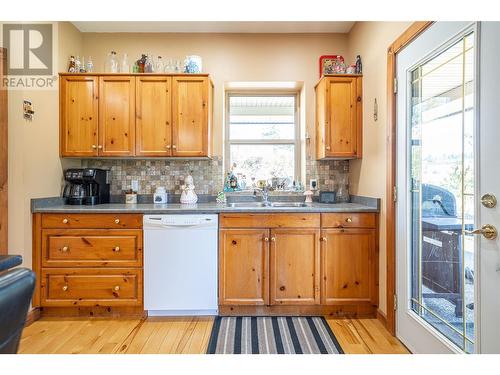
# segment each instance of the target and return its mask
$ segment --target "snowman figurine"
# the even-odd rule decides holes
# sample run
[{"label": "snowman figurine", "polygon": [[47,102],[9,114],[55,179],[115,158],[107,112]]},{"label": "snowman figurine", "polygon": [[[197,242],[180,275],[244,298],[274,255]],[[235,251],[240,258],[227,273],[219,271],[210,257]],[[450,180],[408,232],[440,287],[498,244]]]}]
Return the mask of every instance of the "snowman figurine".
[{"label": "snowman figurine", "polygon": [[194,191],[195,187],[193,183],[193,177],[190,175],[188,175],[185,180],[185,185],[181,186],[182,191],[180,201],[183,204],[192,204],[196,203],[198,199],[197,195]]}]

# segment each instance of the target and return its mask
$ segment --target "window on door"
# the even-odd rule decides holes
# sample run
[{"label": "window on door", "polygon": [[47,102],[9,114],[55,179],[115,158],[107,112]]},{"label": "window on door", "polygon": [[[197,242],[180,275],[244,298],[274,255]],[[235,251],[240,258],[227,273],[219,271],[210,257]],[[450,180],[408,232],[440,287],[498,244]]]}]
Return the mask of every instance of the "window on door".
[{"label": "window on door", "polygon": [[473,236],[466,232],[472,230],[474,222],[474,77],[474,34],[470,33],[437,55],[410,70],[409,123],[410,176],[409,184],[411,191],[411,229],[410,274],[411,288],[410,309],[439,331],[457,346],[467,352],[474,352],[474,255],[475,249]]},{"label": "window on door", "polygon": [[227,109],[225,155],[225,163],[226,171],[232,170],[247,187],[255,186],[259,180],[266,180],[274,186],[282,186],[287,189],[293,185],[293,181],[298,181],[300,177],[300,139],[297,115],[297,94],[254,94],[250,95],[231,93],[227,94]]}]

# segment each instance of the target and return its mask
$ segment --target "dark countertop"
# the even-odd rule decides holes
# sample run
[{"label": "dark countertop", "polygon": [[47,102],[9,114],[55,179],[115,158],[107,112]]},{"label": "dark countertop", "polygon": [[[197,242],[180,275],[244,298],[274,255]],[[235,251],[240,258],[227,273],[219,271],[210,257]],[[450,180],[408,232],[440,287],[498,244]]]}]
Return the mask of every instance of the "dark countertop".
[{"label": "dark countertop", "polygon": [[304,207],[229,207],[224,204],[218,204],[215,202],[207,202],[190,205],[175,203],[159,204],[147,203],[131,204],[117,203],[103,204],[92,206],[77,206],[64,204],[61,198],[32,199],[32,213],[131,213],[154,214],[180,214],[227,213],[289,213],[294,212],[305,213],[338,212],[379,212],[379,200],[371,198],[357,199],[351,203],[344,203],[326,204],[314,202]]}]

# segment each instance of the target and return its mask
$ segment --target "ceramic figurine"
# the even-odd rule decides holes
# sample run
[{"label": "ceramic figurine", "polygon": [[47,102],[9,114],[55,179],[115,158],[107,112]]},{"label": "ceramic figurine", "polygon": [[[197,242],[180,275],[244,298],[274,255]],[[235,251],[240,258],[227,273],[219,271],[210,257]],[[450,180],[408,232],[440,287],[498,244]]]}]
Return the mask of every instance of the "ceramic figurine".
[{"label": "ceramic figurine", "polygon": [[304,192],[305,198],[306,196],[305,200],[305,203],[313,203],[312,198],[314,194],[311,190],[308,190]]},{"label": "ceramic figurine", "polygon": [[197,203],[198,199],[197,195],[194,190],[195,187],[193,183],[193,178],[189,174],[186,178],[185,182],[186,184],[181,186],[182,190],[180,201],[183,204],[192,204]]}]

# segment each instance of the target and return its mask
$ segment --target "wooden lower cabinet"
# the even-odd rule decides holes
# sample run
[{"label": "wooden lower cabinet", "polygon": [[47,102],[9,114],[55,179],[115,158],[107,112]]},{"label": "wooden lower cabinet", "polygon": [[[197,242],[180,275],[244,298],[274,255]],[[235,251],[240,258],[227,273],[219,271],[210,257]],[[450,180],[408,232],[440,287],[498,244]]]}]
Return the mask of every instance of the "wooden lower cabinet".
[{"label": "wooden lower cabinet", "polygon": [[125,315],[143,313],[143,247],[142,214],[69,214],[35,213],[33,217],[33,269],[37,276],[32,306],[41,308],[42,315],[57,315],[61,316],[87,314],[91,316],[99,315],[120,314],[122,310]]},{"label": "wooden lower cabinet", "polygon": [[304,305],[319,304],[320,300],[320,276],[319,237],[320,233],[319,229],[271,229],[270,282],[270,304],[275,305]]},{"label": "wooden lower cabinet", "polygon": [[223,229],[220,231],[219,276],[219,303],[230,305],[267,305],[269,302],[269,271],[268,267],[269,259],[269,230],[263,229]]},{"label": "wooden lower cabinet", "polygon": [[323,229],[321,240],[321,304],[336,304],[356,302],[371,302],[376,303],[376,292],[375,267],[376,263],[375,254],[375,242],[376,236],[375,229]]},{"label": "wooden lower cabinet", "polygon": [[310,214],[306,217],[282,214],[221,214],[220,225],[219,311],[221,315],[292,315],[375,316],[378,303],[378,266],[377,225],[376,214],[372,213],[334,214]]}]

